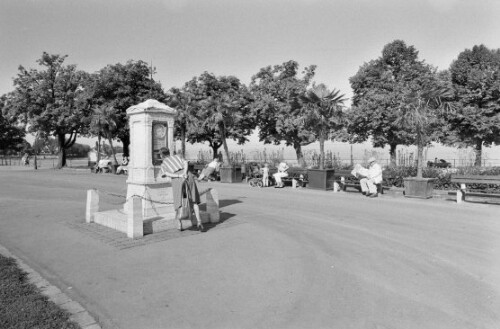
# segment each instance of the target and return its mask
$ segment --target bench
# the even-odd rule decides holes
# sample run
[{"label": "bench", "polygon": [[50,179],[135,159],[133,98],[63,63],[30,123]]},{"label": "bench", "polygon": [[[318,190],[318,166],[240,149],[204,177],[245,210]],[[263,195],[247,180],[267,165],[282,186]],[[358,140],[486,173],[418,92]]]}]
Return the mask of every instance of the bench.
[{"label": "bench", "polygon": [[[341,190],[345,192],[347,188],[348,187],[352,187],[356,188],[360,193],[361,191],[361,186],[358,178],[356,178],[351,174],[351,170],[335,170],[334,174],[335,180],[340,186]],[[377,193],[382,194],[384,194],[384,188],[388,190],[388,187],[384,187],[382,183],[378,183],[380,184],[376,184],[377,188]]]},{"label": "bench", "polygon": [[288,176],[287,177],[283,177],[282,180],[285,185],[289,183],[293,188],[297,187],[296,183],[300,183],[300,187],[305,187],[308,182],[307,169],[293,168],[289,168],[287,172],[288,172]]},{"label": "bench", "polygon": [[[461,203],[461,202],[465,201],[465,198],[467,190],[467,184],[495,185],[500,185],[500,176],[473,175],[451,175],[451,182],[459,184],[460,186],[456,193],[456,199],[457,203]],[[475,193],[474,196],[495,197],[499,197],[500,193]]]}]

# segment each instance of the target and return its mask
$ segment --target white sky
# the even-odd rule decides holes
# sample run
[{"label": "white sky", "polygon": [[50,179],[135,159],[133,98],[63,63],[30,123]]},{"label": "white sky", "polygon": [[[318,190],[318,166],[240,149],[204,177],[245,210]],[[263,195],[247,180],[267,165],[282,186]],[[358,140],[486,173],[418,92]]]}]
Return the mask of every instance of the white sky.
[{"label": "white sky", "polygon": [[223,0],[0,0],[0,95],[12,90],[12,78],[16,75],[18,66],[37,67],[35,62],[44,52],[69,55],[66,62],[93,73],[108,64],[123,63],[130,59],[152,62],[158,71],[154,78],[160,80],[165,90],[177,86],[206,71],[219,75],[235,75],[245,83],[262,67],[282,63],[291,59],[295,60],[303,67],[314,63],[318,66],[315,80],[342,91],[348,98],[352,95],[348,79],[356,73],[360,65],[379,56],[384,45],[396,39],[401,39],[418,50],[422,60],[445,70],[461,51],[482,43],[491,48],[500,48],[500,0]]}]

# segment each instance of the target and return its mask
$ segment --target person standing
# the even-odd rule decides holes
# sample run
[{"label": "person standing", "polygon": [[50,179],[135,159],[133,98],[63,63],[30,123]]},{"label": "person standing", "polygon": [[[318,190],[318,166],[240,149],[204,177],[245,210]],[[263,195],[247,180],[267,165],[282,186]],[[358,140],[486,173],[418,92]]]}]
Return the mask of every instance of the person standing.
[{"label": "person standing", "polygon": [[368,168],[365,177],[360,180],[361,189],[363,194],[371,198],[378,197],[378,193],[376,185],[382,183],[382,169],[373,156],[368,159]]},{"label": "person standing", "polygon": [[282,183],[282,178],[287,177],[288,177],[288,172],[286,171],[290,168],[289,167],[284,161],[280,163],[277,168],[278,173],[273,174],[273,176],[276,182],[276,184],[275,188],[283,188],[284,186],[283,181]]},{"label": "person standing", "polygon": [[264,167],[261,169],[262,173],[262,178],[263,186],[265,187],[269,186],[269,167],[267,163],[265,163]]},{"label": "person standing", "polygon": [[175,219],[178,223],[178,228],[181,232],[183,230],[182,223],[180,216],[180,210],[182,206],[182,198],[184,193],[189,200],[193,207],[197,221],[197,229],[204,233],[204,227],[201,221],[200,213],[199,209],[200,197],[195,180],[194,175],[190,172],[188,172],[188,163],[185,159],[178,155],[170,155],[170,151],[166,148],[159,149],[162,160],[161,169],[162,177],[170,177],[172,186],[173,197],[175,213]]}]

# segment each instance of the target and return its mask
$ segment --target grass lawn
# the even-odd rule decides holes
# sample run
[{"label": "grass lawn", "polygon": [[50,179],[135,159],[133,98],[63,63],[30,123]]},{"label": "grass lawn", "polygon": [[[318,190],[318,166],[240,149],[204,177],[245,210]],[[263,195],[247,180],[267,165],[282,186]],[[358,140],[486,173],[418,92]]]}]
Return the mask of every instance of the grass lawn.
[{"label": "grass lawn", "polygon": [[42,295],[39,289],[34,285],[29,283],[27,274],[17,266],[15,259],[6,257],[0,255],[0,328],[6,329],[23,328],[35,328],[39,329],[52,328],[59,328],[78,329],[81,327],[68,319],[70,315],[48,299],[46,296]]}]

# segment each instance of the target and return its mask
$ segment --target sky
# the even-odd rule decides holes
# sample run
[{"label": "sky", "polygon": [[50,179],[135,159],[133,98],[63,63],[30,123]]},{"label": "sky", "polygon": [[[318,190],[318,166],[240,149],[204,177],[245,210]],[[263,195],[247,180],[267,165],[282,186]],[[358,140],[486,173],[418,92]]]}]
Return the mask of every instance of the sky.
[{"label": "sky", "polygon": [[44,53],[68,55],[66,64],[76,64],[79,69],[94,72],[109,64],[124,63],[129,60],[145,60],[156,68],[154,79],[161,82],[165,90],[175,86],[179,87],[192,78],[206,71],[219,75],[234,75],[247,85],[261,67],[280,64],[289,60],[296,60],[302,68],[312,64],[317,65],[315,81],[340,90],[348,97],[352,96],[349,80],[362,64],[380,56],[384,45],[399,39],[417,48],[420,58],[440,69],[447,69],[459,53],[476,45],[483,44],[490,48],[500,48],[500,1],[494,0],[214,0],[0,0],[0,94],[11,92],[19,64],[29,68],[37,68],[36,60]]}]

